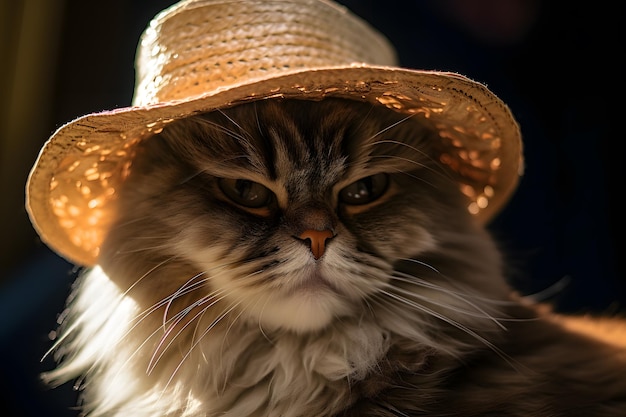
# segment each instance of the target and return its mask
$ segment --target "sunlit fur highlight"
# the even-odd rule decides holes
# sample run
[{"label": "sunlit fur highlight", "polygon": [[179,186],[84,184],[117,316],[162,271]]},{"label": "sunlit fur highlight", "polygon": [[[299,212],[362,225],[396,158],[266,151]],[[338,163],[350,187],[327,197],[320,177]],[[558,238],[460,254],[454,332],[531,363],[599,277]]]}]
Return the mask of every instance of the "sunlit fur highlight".
[{"label": "sunlit fur highlight", "polygon": [[[468,212],[453,173],[439,163],[434,131],[421,116],[407,116],[364,103],[330,99],[319,102],[268,100],[198,116],[175,123],[140,145],[128,180],[118,196],[118,217],[104,244],[98,266],[86,272],[77,282],[54,352],[61,365],[43,376],[52,385],[79,378],[84,413],[89,416],[232,416],[319,417],[328,416],[622,416],[626,406],[626,356],[621,345],[602,342],[565,329],[563,319],[516,296],[506,284],[504,266],[495,243]],[[234,203],[219,189],[218,178],[244,179],[260,183],[272,192],[275,198],[260,212]],[[389,174],[391,185],[383,196],[361,206],[348,206],[337,198],[340,190],[358,180],[380,172]],[[314,259],[306,242],[297,238],[303,228],[331,228],[334,234],[320,260]]]}]

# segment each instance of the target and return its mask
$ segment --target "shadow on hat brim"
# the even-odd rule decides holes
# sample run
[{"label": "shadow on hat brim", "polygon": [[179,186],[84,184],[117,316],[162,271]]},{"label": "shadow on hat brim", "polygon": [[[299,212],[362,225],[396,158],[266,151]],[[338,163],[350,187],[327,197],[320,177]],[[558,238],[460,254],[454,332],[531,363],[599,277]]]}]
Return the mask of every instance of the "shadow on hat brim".
[{"label": "shadow on hat brim", "polygon": [[169,122],[202,113],[256,100],[279,98],[314,100],[335,97],[373,103],[404,114],[414,114],[418,120],[437,132],[440,140],[441,162],[450,166],[458,176],[460,189],[468,197],[468,209],[481,223],[487,223],[509,199],[517,184],[523,169],[521,134],[519,127],[508,107],[483,85],[458,74],[364,65],[353,65],[293,71],[265,79],[260,78],[179,101],[171,101],[145,106],[135,106],[86,115],[59,128],[45,144],[29,176],[26,191],[26,206],[33,225],[45,243],[69,261],[84,266],[96,265],[100,247],[115,217],[117,191],[122,185],[132,163],[136,143],[159,133]]}]

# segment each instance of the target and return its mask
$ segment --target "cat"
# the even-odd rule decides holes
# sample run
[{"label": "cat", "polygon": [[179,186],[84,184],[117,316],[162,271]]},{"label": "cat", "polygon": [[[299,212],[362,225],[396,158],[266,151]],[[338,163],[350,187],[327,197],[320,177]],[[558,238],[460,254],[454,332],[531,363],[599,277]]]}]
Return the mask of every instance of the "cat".
[{"label": "cat", "polygon": [[350,416],[626,416],[626,330],[617,317],[602,322],[615,333],[604,338],[592,337],[593,319],[562,317],[518,294],[506,283],[508,269],[501,250],[483,225],[470,214],[453,172],[438,160],[437,135],[413,117],[359,101],[329,98],[319,101],[274,98],[181,119],[141,143],[119,198],[118,216],[103,246],[98,265],[84,272],[75,285],[54,350],[60,365],[43,376],[52,385],[76,379],[82,392],[81,408],[86,416],[274,416],[279,417]]}]

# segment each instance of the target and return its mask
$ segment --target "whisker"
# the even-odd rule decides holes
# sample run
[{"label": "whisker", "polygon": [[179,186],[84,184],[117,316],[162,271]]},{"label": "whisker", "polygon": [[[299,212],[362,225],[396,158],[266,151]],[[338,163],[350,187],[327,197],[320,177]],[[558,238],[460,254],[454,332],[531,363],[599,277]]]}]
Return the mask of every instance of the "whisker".
[{"label": "whisker", "polygon": [[168,313],[171,307],[173,302],[178,298],[195,290],[193,287],[197,287],[198,285],[202,286],[208,281],[205,279],[192,285],[188,285],[192,282],[197,278],[207,273],[205,272],[200,272],[188,280],[182,285],[180,286],[178,290],[169,296],[169,300],[166,305],[164,310],[163,317],[163,325],[164,327],[166,322]]},{"label": "whisker", "polygon": [[536,318],[495,317],[484,309],[470,300],[474,300],[491,305],[500,306],[507,306],[516,304],[511,300],[501,300],[488,298],[474,294],[469,290],[464,291],[443,287],[411,275],[402,273],[397,271],[391,277],[391,279],[417,286],[434,290],[447,294],[475,309],[476,312],[474,312],[456,307],[438,303],[416,292],[412,292],[409,290],[396,287],[391,287],[400,289],[405,293],[439,306],[456,312],[478,318],[486,318],[492,321],[504,330],[506,330],[506,326],[501,322],[523,322],[536,320]]},{"label": "whisker", "polygon": [[489,346],[493,345],[482,337],[466,326],[434,310],[402,296],[385,290],[380,290],[381,293],[393,299],[401,302],[406,305],[407,305],[449,324],[460,330],[472,336]]},{"label": "whisker", "polygon": [[78,318],[67,328],[58,336],[52,345],[44,354],[39,361],[42,362],[56,350],[60,347],[60,346],[69,336],[71,334],[81,325],[82,325],[83,321],[81,318]]},{"label": "whisker", "polygon": [[[169,325],[157,346],[155,347],[153,356],[149,362],[147,372],[149,375],[154,369],[165,353],[174,342],[193,321],[200,317],[210,308],[222,300],[227,296],[223,295],[216,299],[217,293],[214,293],[210,296],[204,297],[188,306],[180,312],[173,316],[174,322]],[[212,301],[200,311],[192,317],[170,338],[168,343],[163,348],[163,345],[179,323],[181,323],[186,316],[197,307],[198,307],[210,301]]]},{"label": "whisker", "polygon": [[542,290],[535,293],[529,294],[521,298],[529,300],[534,303],[538,302],[542,302],[559,293],[571,283],[571,276],[565,276],[546,288]]},{"label": "whisker", "polygon": [[[190,285],[193,280],[208,273],[210,271],[205,271],[195,275],[184,284],[174,293],[158,301],[148,308],[136,315],[132,320],[133,324],[119,339],[120,341],[124,339],[130,334],[148,317],[153,313],[164,306],[170,304],[173,299],[178,298],[204,287],[212,277],[205,278]],[[126,362],[128,363],[141,349],[148,341],[162,330],[167,331],[166,326],[172,322],[177,321],[173,326],[180,322],[179,318],[187,313],[183,311],[166,320],[164,319],[162,327],[156,329],[138,346],[130,357]],[[202,298],[209,298],[214,297],[219,293],[214,291]],[[211,271],[228,266],[230,263],[211,268]]]},{"label": "whisker", "polygon": [[401,282],[441,292],[452,296],[456,299],[468,304],[474,307],[479,308],[469,300],[472,299],[482,302],[494,305],[511,305],[512,301],[493,299],[474,294],[472,290],[464,290],[444,287],[420,278],[416,276],[396,271],[389,277],[392,279]]},{"label": "whisker", "polygon": [[[370,159],[386,159],[402,161],[416,166],[420,169],[424,169],[429,171],[436,175],[440,176],[451,184],[455,184],[455,180],[448,171],[441,169],[440,163],[433,166],[433,164],[427,164],[410,159],[393,155],[371,155]],[[396,172],[404,174],[414,179],[419,180],[434,187],[434,184],[430,183],[420,176],[413,174],[409,171],[391,166],[387,169],[394,169]]]},{"label": "whisker", "polygon": [[[373,146],[385,144],[391,144],[407,148],[413,151],[418,154],[422,155],[429,163],[417,163],[417,161],[411,161],[422,167],[431,169],[431,171],[440,174],[445,174],[447,178],[453,179],[449,172],[441,169],[442,167],[441,163],[431,155],[423,150],[417,147],[405,142],[391,139],[382,139],[367,145],[369,146]],[[431,168],[434,167],[440,168],[438,172]]]},{"label": "whisker", "polygon": [[187,352],[180,361],[172,373],[165,385],[162,392],[164,393],[167,389],[171,383],[173,379],[182,366],[184,362],[191,354],[193,350],[208,333],[222,320],[236,308],[241,304],[241,300],[231,306],[213,321],[201,335],[196,342],[192,344]]},{"label": "whisker", "polygon": [[406,147],[416,152],[417,153],[422,155],[434,162],[435,162],[431,156],[423,150],[416,147],[408,143],[396,140],[388,139],[377,140],[377,141],[365,144],[365,146],[375,146],[383,144],[392,144],[397,145],[402,147]]},{"label": "whisker", "polygon": [[[230,262],[218,265],[210,269],[200,272],[191,278],[184,284],[173,294],[171,294],[158,301],[150,307],[137,315],[135,319],[141,320],[162,306],[172,301],[172,297],[177,294],[180,296],[185,295],[202,287],[211,279],[216,276],[218,276],[221,271],[237,262]],[[184,287],[196,278],[203,275],[212,275],[197,282],[192,286]],[[132,285],[135,285],[139,282],[136,282]],[[181,292],[182,288],[185,290]],[[156,268],[152,268],[153,271]],[[160,264],[162,267],[163,263]],[[127,290],[125,294],[129,291]]]},{"label": "whisker", "polygon": [[442,314],[428,307],[399,295],[385,290],[381,290],[380,293],[385,295],[392,299],[400,302],[417,310],[427,314],[444,322],[460,330],[483,344],[499,356],[506,362],[515,369],[519,369],[519,364],[513,364],[514,360],[508,355],[494,344],[465,325]]},{"label": "whisker", "polygon": [[[200,299],[189,305],[175,315],[171,318],[167,320],[168,325],[166,329],[164,320],[165,332],[156,348],[148,366],[148,373],[152,372],[164,354],[175,341],[192,322],[196,321],[196,326],[192,335],[192,340],[196,339],[197,333],[197,326],[199,325],[200,319],[206,312],[210,308],[227,297],[225,290],[219,290],[213,292],[207,296]],[[192,317],[172,335],[172,333],[191,311],[210,301],[210,303]],[[193,344],[194,347],[200,340],[217,323],[215,321]],[[192,287],[195,283],[190,286],[188,284],[192,282],[197,276],[187,281],[179,290]],[[172,300],[179,296],[178,291],[169,297],[168,307]],[[255,275],[263,271],[257,271],[248,275],[249,276]],[[167,339],[168,341],[167,345],[163,345]],[[221,317],[215,320],[220,321]]]},{"label": "whisker", "polygon": [[438,270],[433,266],[425,262],[412,258],[402,258],[401,261],[404,261],[418,264],[422,266],[424,266],[436,273],[441,275],[441,272]]},{"label": "whisker", "polygon": [[[137,346],[124,362],[123,366],[120,367],[117,372],[113,377],[114,378],[123,370],[125,369],[127,364],[131,363],[134,357],[141,352],[142,348],[154,337],[162,331],[162,327],[158,327],[151,333],[146,337],[142,343]],[[151,373],[156,366],[156,362],[152,368],[151,368],[149,363],[147,371],[146,369],[147,374]],[[178,317],[180,313],[171,318],[169,321],[174,321]],[[127,332],[124,337],[128,335],[129,332]],[[154,358],[154,355],[151,359],[151,362]],[[158,350],[158,345],[155,350]],[[165,336],[161,336],[162,339]],[[162,342],[161,340],[159,347]],[[124,339],[122,337],[120,340]],[[135,325],[133,328],[137,326]]]},{"label": "whisker", "polygon": [[511,300],[495,299],[489,298],[479,294],[475,293],[471,287],[463,288],[454,288],[460,285],[441,273],[437,278],[446,281],[453,287],[450,288],[441,286],[413,275],[395,270],[391,278],[401,281],[418,285],[435,290],[442,290],[454,295],[465,301],[469,298],[482,302],[494,305],[507,306],[517,304]]},{"label": "whisker", "polygon": [[[415,116],[415,113],[411,114],[410,114],[403,118],[388,126],[387,126],[368,138],[368,140],[363,143],[367,143],[369,140],[373,139],[391,129],[401,124]],[[375,142],[371,144],[375,144],[377,142]]]},{"label": "whisker", "polygon": [[[373,155],[369,157],[372,159],[392,159],[407,162],[420,168],[426,168],[432,170],[430,171],[436,172],[428,165],[415,160],[395,155],[388,155],[384,154],[382,155]],[[405,172],[400,170],[399,170],[401,172]]]},{"label": "whisker", "polygon": [[176,258],[176,256],[173,256],[157,264],[153,267],[151,268],[132,284],[129,287],[129,288],[122,293],[122,297],[124,297],[128,295],[131,290],[135,287],[144,279],[153,272],[155,271],[162,266]]},{"label": "whisker", "polygon": [[[221,109],[217,109],[217,113],[218,112],[228,120],[242,132],[248,136],[249,137],[245,138],[241,135],[238,135],[238,138],[242,139],[246,139],[245,140],[246,143],[250,143],[249,139],[253,137],[234,119],[226,113]],[[231,132],[235,133],[237,132],[232,131]]]},{"label": "whisker", "polygon": [[[463,302],[474,308],[476,311],[461,308],[456,306],[448,305],[434,299],[422,295],[417,292],[414,292],[398,287],[389,286],[393,289],[405,295],[409,295],[418,299],[443,308],[471,317],[488,319],[493,322],[499,327],[504,330],[507,328],[500,322],[504,319],[494,317],[483,309],[475,304],[466,299],[451,292],[446,291],[444,288],[428,287],[453,296],[454,298]],[[403,282],[409,282],[407,279]]]},{"label": "whisker", "polygon": [[[222,124],[203,118],[198,120],[211,126],[218,131],[227,135],[234,139],[236,139],[242,143],[249,144],[249,138],[244,137],[243,135],[233,130],[228,128]],[[229,116],[219,109],[218,111],[232,123],[239,128],[244,132],[245,132],[238,123],[237,123]]]},{"label": "whisker", "polygon": [[[226,330],[222,339],[222,343],[220,349],[221,352],[225,351],[224,350],[227,339],[227,337],[229,333],[235,324],[240,318],[243,314],[245,310],[244,308],[241,308],[239,312],[231,321]],[[203,336],[204,338],[204,334],[198,338],[198,343]],[[241,304],[244,300],[240,300],[237,304]],[[197,329],[199,324],[199,320],[196,326],[196,331]],[[224,358],[222,354],[220,354],[220,358]],[[196,334],[194,330],[194,339]]]}]

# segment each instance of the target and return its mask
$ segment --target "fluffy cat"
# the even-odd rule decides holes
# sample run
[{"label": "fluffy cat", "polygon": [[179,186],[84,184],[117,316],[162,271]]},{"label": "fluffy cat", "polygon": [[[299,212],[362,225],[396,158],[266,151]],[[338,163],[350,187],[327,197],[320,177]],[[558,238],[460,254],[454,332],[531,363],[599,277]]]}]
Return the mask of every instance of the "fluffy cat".
[{"label": "fluffy cat", "polygon": [[119,200],[118,217],[102,249],[98,265],[81,276],[70,299],[56,353],[62,364],[44,376],[53,385],[80,378],[84,413],[89,416],[273,416],[280,417],[345,416],[626,416],[626,343],[622,324],[606,322],[616,333],[603,338],[590,337],[582,318],[570,321],[515,295],[505,281],[506,270],[494,241],[468,211],[453,173],[438,161],[435,133],[414,119],[371,104],[333,98],[318,102],[270,99],[180,120],[141,144]]}]

